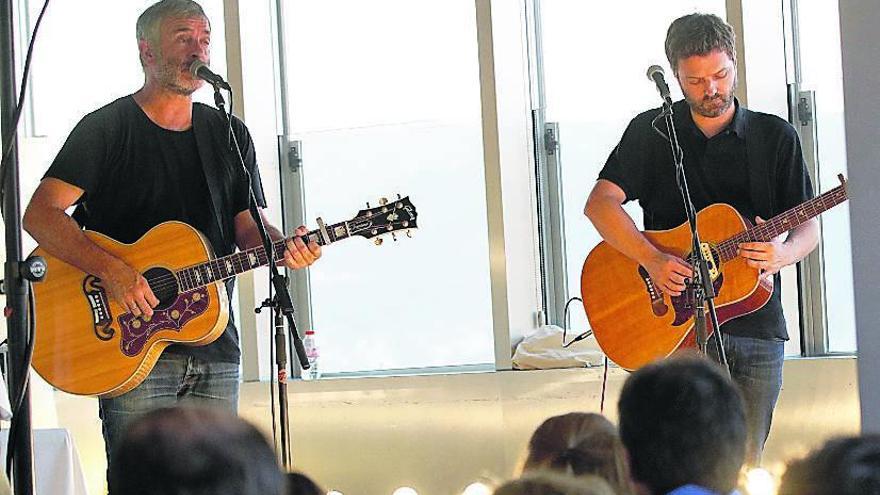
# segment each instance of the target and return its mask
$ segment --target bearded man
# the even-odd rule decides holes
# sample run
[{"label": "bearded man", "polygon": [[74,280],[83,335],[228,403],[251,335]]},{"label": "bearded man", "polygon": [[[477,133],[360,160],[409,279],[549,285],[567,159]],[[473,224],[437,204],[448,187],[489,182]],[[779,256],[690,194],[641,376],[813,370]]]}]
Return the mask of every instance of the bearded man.
[{"label": "bearded man", "polygon": [[[266,208],[253,143],[245,124],[233,117],[231,128],[242,147],[241,153],[251,178],[250,184],[236,151],[230,149],[226,122],[221,111],[192,101],[192,94],[205,83],[189,73],[194,60],[209,64],[211,34],[210,23],[200,5],[190,0],[163,0],[144,10],[136,24],[137,45],[146,80],[142,88],[85,116],[71,133],[32,197],[24,216],[24,227],[47,252],[87,273],[99,277],[105,290],[134,316],[148,321],[159,302],[143,275],[90,240],[82,231],[83,227],[124,243],[133,243],[153,227],[165,221],[182,221],[201,231],[219,257],[262,244],[257,226],[249,211],[251,182],[259,208]],[[205,347],[173,345],[166,348],[148,377],[137,388],[116,397],[100,399],[100,413],[108,459],[130,421],[154,409],[190,403],[236,411],[238,402],[240,349],[238,333],[231,318],[222,336]],[[321,254],[317,243],[306,245],[298,238],[308,231],[300,226],[294,241],[288,240],[283,265],[295,270],[311,265]],[[261,210],[271,239],[285,238],[278,229],[268,224]],[[231,297],[234,279],[225,284]],[[71,217],[65,211],[76,204]]]},{"label": "bearded man", "polygon": [[[675,125],[684,157],[683,166],[696,211],[715,203],[728,203],[745,218],[760,223],[813,197],[813,192],[796,132],[790,124],[778,117],[745,109],[734,95],[737,79],[734,29],[715,15],[693,14],[674,20],[668,30],[665,46],[668,61],[686,99],[672,104]],[[690,265],[680,258],[660,251],[641,233],[621,205],[636,199],[644,211],[645,230],[667,230],[688,220],[678,187],[669,142],[651,127],[659,109],[641,113],[630,122],[619,143],[611,153],[587,201],[584,212],[607,243],[646,268],[655,286],[668,295],[680,295],[692,273]],[[740,243],[738,253],[777,287],[768,303],[755,312],[731,320],[721,326],[732,378],[739,386],[745,400],[748,427],[747,463],[759,465],[782,382],[784,343],[788,338],[779,292],[779,270],[806,257],[818,244],[818,224],[815,218],[790,231],[786,237],[767,242]],[[714,353],[716,344],[710,339],[708,350]]]}]

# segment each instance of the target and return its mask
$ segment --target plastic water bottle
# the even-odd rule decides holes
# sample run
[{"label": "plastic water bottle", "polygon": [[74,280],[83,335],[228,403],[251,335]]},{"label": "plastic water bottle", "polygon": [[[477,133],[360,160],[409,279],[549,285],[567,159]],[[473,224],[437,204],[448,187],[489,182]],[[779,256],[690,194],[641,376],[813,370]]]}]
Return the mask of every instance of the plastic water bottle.
[{"label": "plastic water bottle", "polygon": [[318,366],[319,351],[315,341],[315,334],[314,330],[307,330],[303,339],[303,343],[307,359],[310,366],[308,370],[303,370],[302,379],[305,380],[313,380],[320,377],[320,372]]}]

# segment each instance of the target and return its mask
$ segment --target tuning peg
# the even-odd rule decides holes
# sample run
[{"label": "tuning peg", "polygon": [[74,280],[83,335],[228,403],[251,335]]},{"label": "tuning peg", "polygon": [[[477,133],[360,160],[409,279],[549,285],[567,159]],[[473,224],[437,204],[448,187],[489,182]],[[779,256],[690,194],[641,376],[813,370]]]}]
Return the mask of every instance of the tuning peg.
[{"label": "tuning peg", "polygon": [[366,202],[366,208],[369,209],[370,207],[370,206],[369,202]]},{"label": "tuning peg", "polygon": [[406,232],[406,236],[409,238],[413,238],[411,230],[407,229]]},{"label": "tuning peg", "polygon": [[388,201],[388,199],[384,197],[383,197],[379,199],[379,203],[382,207],[383,206],[387,205]]},{"label": "tuning peg", "polygon": [[396,194],[397,196],[398,201],[400,199],[402,199],[401,195],[399,193]]},{"label": "tuning peg", "polygon": [[381,238],[377,238],[374,240],[374,244],[378,246],[382,245],[383,241],[385,241]]},{"label": "tuning peg", "polygon": [[392,237],[393,241],[397,242],[396,233],[392,232]]}]

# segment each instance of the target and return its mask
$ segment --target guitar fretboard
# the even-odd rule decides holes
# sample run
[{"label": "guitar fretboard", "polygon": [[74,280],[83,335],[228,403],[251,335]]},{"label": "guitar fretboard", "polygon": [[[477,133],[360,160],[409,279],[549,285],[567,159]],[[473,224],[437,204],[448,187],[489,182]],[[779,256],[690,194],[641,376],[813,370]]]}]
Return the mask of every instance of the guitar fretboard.
[{"label": "guitar fretboard", "polygon": [[845,183],[772,218],[764,223],[753,226],[721,243],[716,247],[723,263],[736,257],[738,245],[745,242],[767,242],[783,233],[791,230],[848,199]]},{"label": "guitar fretboard", "polygon": [[[202,287],[211,283],[226,279],[268,264],[270,261],[264,246],[258,246],[226,256],[181,269],[175,272],[181,291],[188,291]],[[348,222],[342,222],[326,226],[326,239],[319,229],[313,230],[300,238],[306,244],[314,240],[318,245],[323,246],[349,237],[353,234],[349,231]],[[286,239],[273,242],[274,260],[283,259],[284,255]]]}]

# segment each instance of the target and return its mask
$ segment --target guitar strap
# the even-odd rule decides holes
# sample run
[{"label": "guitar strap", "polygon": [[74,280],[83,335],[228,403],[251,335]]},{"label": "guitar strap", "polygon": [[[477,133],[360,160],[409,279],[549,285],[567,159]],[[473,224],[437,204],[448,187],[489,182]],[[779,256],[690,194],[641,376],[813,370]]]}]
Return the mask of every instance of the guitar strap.
[{"label": "guitar strap", "polygon": [[[746,153],[751,201],[756,213],[766,220],[776,214],[773,190],[771,184],[775,171],[776,164],[769,162],[774,157],[769,157],[760,151],[766,149],[765,144],[766,140],[761,128],[757,125],[747,109],[745,113],[746,121]],[[747,220],[754,222],[753,218]]]},{"label": "guitar strap", "polygon": [[[223,135],[223,139],[218,141],[212,133],[213,127],[204,108],[196,103],[193,107],[193,128],[196,140],[198,152],[200,157],[212,204],[212,208],[220,234],[227,246],[234,245],[234,234],[230,232],[226,220],[222,213],[227,210],[224,206],[223,186],[217,170],[217,165],[210,164],[224,164],[220,151],[226,148],[225,144],[227,129],[225,125],[220,125],[219,128]],[[215,249],[221,248],[215,245]]]}]

